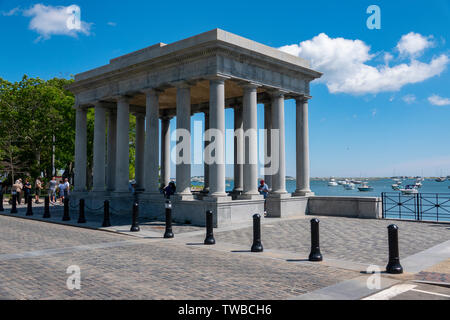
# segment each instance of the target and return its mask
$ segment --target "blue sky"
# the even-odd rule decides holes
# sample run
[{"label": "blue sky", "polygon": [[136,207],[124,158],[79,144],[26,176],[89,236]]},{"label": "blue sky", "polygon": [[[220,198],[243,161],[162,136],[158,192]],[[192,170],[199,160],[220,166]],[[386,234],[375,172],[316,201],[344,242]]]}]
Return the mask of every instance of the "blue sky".
[{"label": "blue sky", "polygon": [[[345,176],[438,175],[450,175],[450,101],[449,40],[450,2],[446,0],[417,1],[367,1],[363,0],[331,1],[210,1],[81,1],[0,1],[0,28],[2,37],[0,55],[0,77],[13,81],[20,80],[23,74],[46,79],[56,76],[65,77],[109,63],[109,59],[159,42],[170,43],[215,28],[220,28],[277,48],[284,47],[291,53],[312,59],[316,69],[324,72],[324,79],[312,85],[310,107],[310,151],[312,176]],[[39,15],[37,4],[47,7],[77,5],[81,8],[82,32],[57,32],[49,21],[36,19]],[[286,117],[286,154],[288,175],[295,175],[295,117]],[[369,30],[366,25],[368,5],[377,4],[381,10],[381,30]],[[293,101],[286,101],[286,114],[292,114],[295,109]],[[227,127],[231,128],[233,124],[232,112],[227,111]],[[202,174],[201,166],[194,166],[192,174]],[[262,106],[259,106],[259,125],[263,124]],[[226,169],[228,177],[232,175],[231,167]],[[197,115],[192,120],[201,120],[203,116]]]}]

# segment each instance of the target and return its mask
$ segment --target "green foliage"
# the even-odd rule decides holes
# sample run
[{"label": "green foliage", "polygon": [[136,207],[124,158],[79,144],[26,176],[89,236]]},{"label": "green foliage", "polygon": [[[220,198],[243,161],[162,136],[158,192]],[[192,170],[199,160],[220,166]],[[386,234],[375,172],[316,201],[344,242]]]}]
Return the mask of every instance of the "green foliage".
[{"label": "green foliage", "polygon": [[[74,97],[72,93],[65,89],[74,80],[70,79],[55,78],[45,81],[39,78],[30,78],[24,75],[21,81],[12,83],[0,78],[0,177],[6,173],[10,183],[20,177],[29,177],[33,180],[42,173],[46,183],[52,175],[52,165],[53,145],[54,143],[55,169],[64,169],[64,177],[73,177],[75,136],[75,120]],[[87,157],[88,161],[87,168],[88,185],[92,185],[93,149],[94,120],[95,114],[94,109],[90,108],[87,114]],[[130,179],[134,178],[135,166],[135,148],[136,126],[135,117],[130,115]]]},{"label": "green foliage", "polygon": [[21,81],[13,83],[0,79],[0,172],[7,172],[12,181],[19,176],[30,176],[35,179],[42,171],[46,177],[52,174],[53,137],[55,137],[55,167],[67,169],[68,173],[73,166],[73,158],[75,123],[74,96],[64,88],[73,80],[55,78],[47,81],[37,78],[28,78],[25,74]]}]

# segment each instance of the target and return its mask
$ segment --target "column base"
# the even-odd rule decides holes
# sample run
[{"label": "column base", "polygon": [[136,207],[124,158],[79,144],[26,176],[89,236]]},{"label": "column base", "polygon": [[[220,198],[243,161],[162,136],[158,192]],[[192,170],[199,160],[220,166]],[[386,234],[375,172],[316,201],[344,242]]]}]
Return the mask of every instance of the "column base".
[{"label": "column base", "polygon": [[109,192],[105,190],[93,190],[88,194],[92,197],[103,197],[109,195]]},{"label": "column base", "polygon": [[277,199],[286,199],[291,197],[291,194],[287,192],[282,192],[284,193],[269,193],[268,197],[266,198]]},{"label": "column base", "polygon": [[176,201],[189,201],[194,200],[194,195],[190,193],[185,193],[187,194],[176,194],[172,196],[171,195],[171,199],[175,200]]},{"label": "column base", "polygon": [[145,200],[150,200],[148,201],[155,200],[159,200],[164,199],[164,195],[162,193],[158,192],[145,192],[141,194],[140,195],[140,199]]},{"label": "column base", "polygon": [[280,195],[270,196],[267,199],[267,204],[266,208],[268,217],[276,217],[280,218],[285,217],[298,217],[305,216],[307,210],[308,198],[306,197],[292,197],[289,193]]},{"label": "column base", "polygon": [[232,190],[228,195],[232,197],[233,200],[235,200],[239,198],[242,194],[242,189],[237,189],[239,190]]},{"label": "column base", "polygon": [[293,194],[292,192],[292,196],[314,196],[315,194],[315,193],[309,190],[296,190]]},{"label": "column base", "polygon": [[257,194],[242,194],[237,197],[238,200],[262,200],[264,199],[263,195]]},{"label": "column base", "polygon": [[211,196],[206,196],[202,199],[203,201],[214,202],[225,202],[232,201],[232,197],[228,196],[225,194],[226,195],[215,196],[209,195]]},{"label": "column base", "polygon": [[132,192],[128,191],[114,191],[110,193],[110,197],[117,198],[125,198],[129,197],[131,198],[135,195]]}]

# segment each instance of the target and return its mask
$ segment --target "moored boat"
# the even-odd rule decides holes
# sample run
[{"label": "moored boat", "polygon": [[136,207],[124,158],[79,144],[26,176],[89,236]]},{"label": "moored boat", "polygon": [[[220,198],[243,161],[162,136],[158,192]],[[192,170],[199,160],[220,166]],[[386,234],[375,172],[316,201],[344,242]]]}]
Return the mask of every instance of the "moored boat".
[{"label": "moored boat", "polygon": [[344,188],[347,190],[353,190],[355,189],[355,185],[352,183],[350,182],[346,184],[345,183]]},{"label": "moored boat", "polygon": [[328,181],[328,186],[338,186],[338,184],[335,180],[334,178],[330,178],[329,183]]},{"label": "moored boat", "polygon": [[359,189],[358,190],[362,192],[373,191],[373,187],[369,186],[367,182],[363,182],[361,186],[357,188]]},{"label": "moored boat", "polygon": [[418,192],[418,187],[417,187],[414,185],[407,185],[404,189],[400,189],[401,193],[405,195],[413,194],[417,194]]}]

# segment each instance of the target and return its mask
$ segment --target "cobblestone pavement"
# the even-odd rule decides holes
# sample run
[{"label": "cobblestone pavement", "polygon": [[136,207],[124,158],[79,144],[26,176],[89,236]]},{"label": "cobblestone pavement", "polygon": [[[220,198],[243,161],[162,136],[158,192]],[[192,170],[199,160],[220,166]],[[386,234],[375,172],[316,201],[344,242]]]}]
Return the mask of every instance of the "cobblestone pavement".
[{"label": "cobblestone pavement", "polygon": [[[33,204],[33,216],[26,217],[26,205],[22,205],[18,206],[18,214],[10,214],[10,206],[4,208],[6,210],[0,213],[4,215],[12,215],[30,219],[54,222],[82,227],[97,228],[101,228],[103,220],[103,212],[95,213],[97,214],[85,212],[87,223],[85,224],[77,224],[78,213],[70,213],[71,221],[62,222],[63,210],[63,206],[58,204],[50,206],[50,210],[51,218],[47,219],[43,219],[44,208],[43,204],[37,205]],[[118,214],[111,212],[110,217],[111,224],[118,230],[125,232],[129,231],[131,223],[131,214]],[[142,231],[160,232],[163,235],[166,223],[143,217],[138,217],[139,224]],[[173,223],[173,231],[178,234],[188,232],[203,230],[205,228],[185,224]]]},{"label": "cobblestone pavement", "polygon": [[448,259],[444,261],[416,274],[415,277],[416,280],[435,282],[442,283],[450,284],[450,259]]},{"label": "cobblestone pavement", "polygon": [[[393,223],[399,226],[399,241],[400,259],[424,250],[450,239],[450,224],[437,224],[401,221],[324,217],[320,217],[320,241],[321,251],[324,257],[369,264],[377,264],[383,266],[387,263],[388,253],[387,226]],[[304,219],[269,221],[273,219],[266,219],[266,223],[262,225],[262,242],[265,249],[275,249],[307,255],[310,250],[310,217]],[[253,235],[251,227],[243,229],[216,233],[215,237],[217,242],[224,242],[236,244],[246,244],[251,245]],[[197,236],[192,241],[200,241],[203,237]]]},{"label": "cobblestone pavement", "polygon": [[[303,265],[237,253],[206,250],[201,246],[188,246],[182,241],[155,239],[139,239],[117,234],[14,218],[10,217],[0,216],[0,271],[0,299],[204,299],[283,299],[307,292],[358,276],[357,272],[338,269],[320,265]],[[69,245],[105,243],[105,242],[114,244],[108,248],[91,247],[87,246],[59,253],[45,251],[34,251],[26,257],[13,256],[3,253],[19,253],[25,251],[64,247]],[[81,270],[81,290],[70,291],[66,286],[67,277],[66,268],[71,265],[78,265]]]},{"label": "cobblestone pavement", "polygon": [[0,254],[56,248],[60,248],[94,243],[129,240],[129,236],[104,232],[100,232],[87,229],[81,229],[55,224],[46,223],[30,220],[20,219],[0,215]]}]

